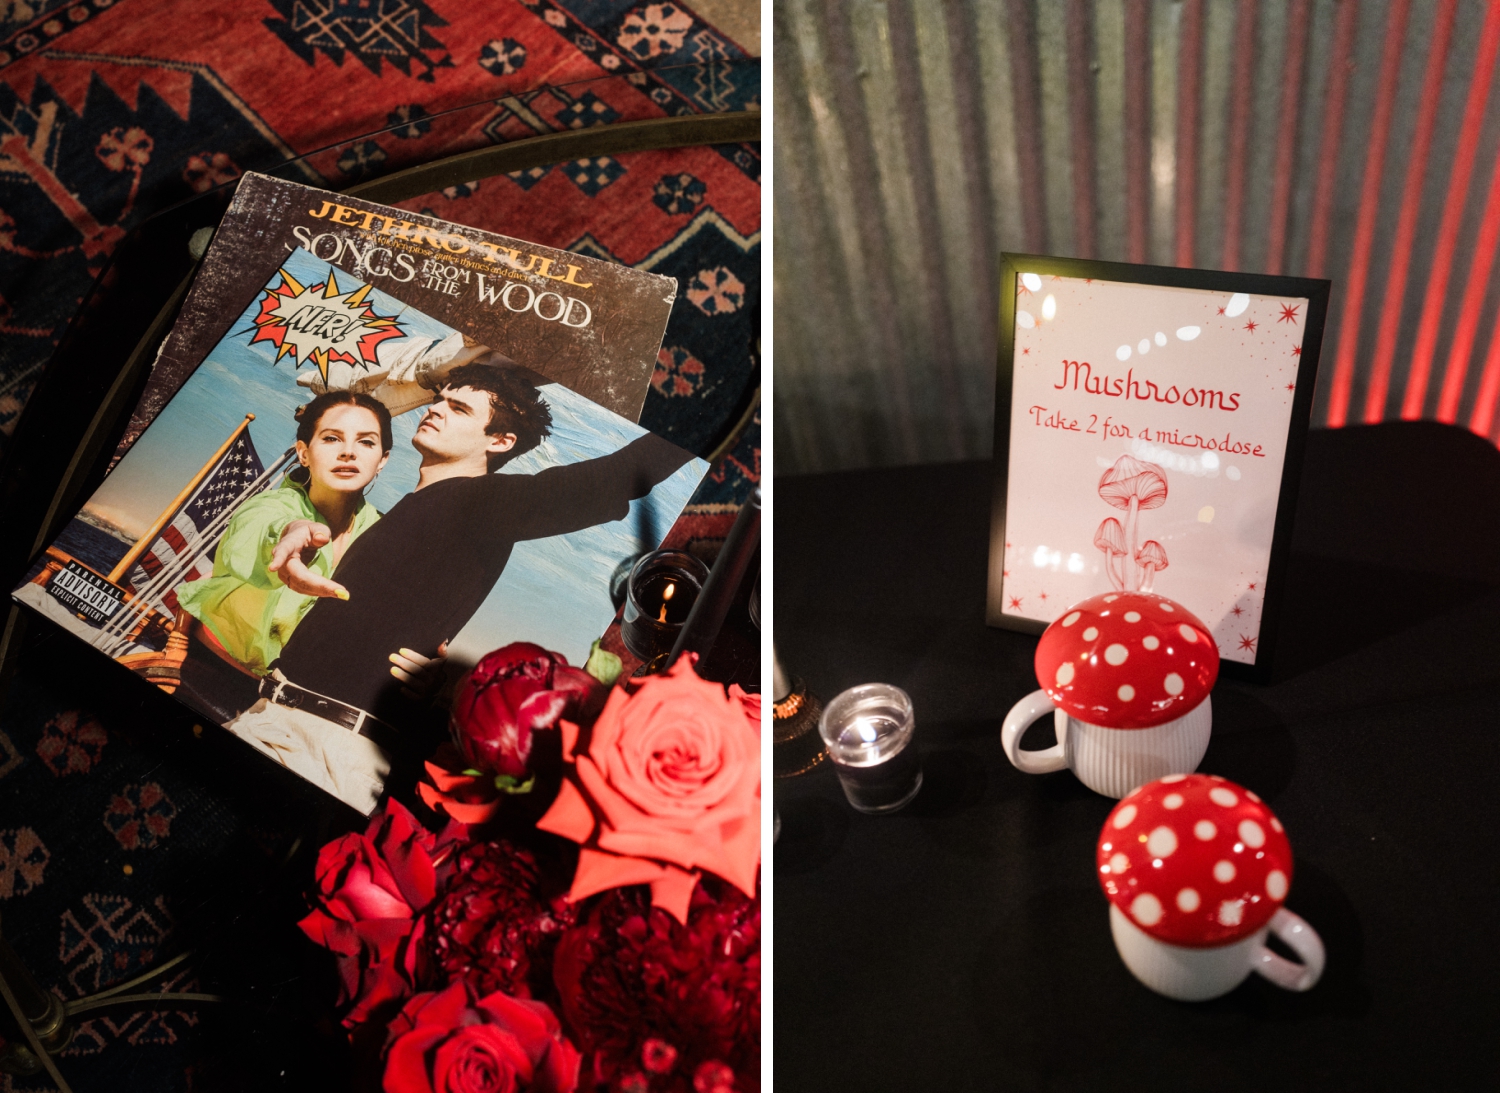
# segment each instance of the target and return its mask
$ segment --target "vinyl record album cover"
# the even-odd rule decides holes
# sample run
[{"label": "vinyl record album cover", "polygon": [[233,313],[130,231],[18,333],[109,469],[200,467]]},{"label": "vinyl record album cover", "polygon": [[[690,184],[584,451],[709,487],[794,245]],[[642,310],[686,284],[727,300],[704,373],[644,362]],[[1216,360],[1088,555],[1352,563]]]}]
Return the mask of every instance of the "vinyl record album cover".
[{"label": "vinyl record album cover", "polygon": [[[13,595],[290,769],[367,813],[374,807],[401,741],[432,721],[443,683],[489,650],[516,640],[536,642],[581,664],[615,615],[610,581],[632,558],[657,547],[707,471],[707,464],[590,397],[603,395],[637,413],[670,307],[670,280],[611,266],[608,279],[578,259],[561,272],[547,255],[526,265],[497,248],[501,260],[450,278],[392,239],[380,270],[416,270],[409,282],[368,268],[377,240],[360,250],[362,277],[332,259],[330,245],[294,232],[236,253],[226,223],[162,356],[175,369],[210,328],[219,334],[88,502],[37,562]],[[304,187],[259,178],[257,199],[298,201],[329,218],[378,224],[381,216]],[[427,236],[483,252],[475,238],[431,229]],[[265,265],[271,267],[246,289],[241,270]]]}]

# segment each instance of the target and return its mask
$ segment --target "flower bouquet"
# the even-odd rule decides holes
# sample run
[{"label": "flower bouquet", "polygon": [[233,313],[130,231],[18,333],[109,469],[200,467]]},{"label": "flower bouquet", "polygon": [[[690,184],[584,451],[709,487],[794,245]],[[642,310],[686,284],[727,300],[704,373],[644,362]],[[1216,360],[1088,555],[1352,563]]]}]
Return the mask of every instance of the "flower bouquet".
[{"label": "flower bouquet", "polygon": [[365,832],[348,834],[321,848],[312,910],[299,925],[338,960],[345,1025],[386,1093],[725,1093],[759,1089],[759,697],[700,679],[689,656],[665,674],[614,685],[620,662],[596,648],[586,671],[535,645],[516,643],[486,656],[457,688],[451,738],[427,763],[417,814],[393,798],[375,812]]}]

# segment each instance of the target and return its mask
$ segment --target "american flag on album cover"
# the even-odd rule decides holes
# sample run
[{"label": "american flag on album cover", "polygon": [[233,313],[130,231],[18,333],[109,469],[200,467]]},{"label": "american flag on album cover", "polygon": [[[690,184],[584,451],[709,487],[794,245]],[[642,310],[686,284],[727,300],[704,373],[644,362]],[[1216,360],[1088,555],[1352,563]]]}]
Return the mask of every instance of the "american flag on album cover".
[{"label": "american flag on album cover", "polygon": [[194,492],[167,523],[125,577],[137,597],[170,618],[179,607],[174,588],[181,583],[211,575],[214,551],[234,509],[245,499],[269,485],[272,475],[267,475],[247,429],[232,444]]}]

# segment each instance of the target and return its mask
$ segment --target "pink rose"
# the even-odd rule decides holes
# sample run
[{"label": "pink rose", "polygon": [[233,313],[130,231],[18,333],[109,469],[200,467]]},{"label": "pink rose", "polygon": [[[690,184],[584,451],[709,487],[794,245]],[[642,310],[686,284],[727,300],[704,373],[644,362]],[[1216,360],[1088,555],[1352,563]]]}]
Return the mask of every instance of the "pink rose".
[{"label": "pink rose", "polygon": [[651,883],[654,902],[683,922],[700,869],[715,873],[753,896],[760,851],[759,822],[760,751],[758,733],[751,727],[740,703],[728,697],[722,686],[701,679],[685,657],[666,674],[646,678],[632,694],[615,688],[593,726],[586,730],[562,721],[564,760],[571,760],[557,798],[536,826],[583,844],[570,895],[575,902],[604,889],[639,883]]},{"label": "pink rose", "polygon": [[453,704],[450,728],[457,748],[471,765],[520,782],[528,778],[533,732],[554,726],[570,705],[584,701],[597,684],[585,671],[569,666],[565,658],[533,644],[517,642],[487,654],[460,683]]},{"label": "pink rose", "polygon": [[342,981],[340,1003],[354,1003],[343,1022],[351,1027],[368,1019],[372,1013],[409,995],[414,987],[416,953],[412,943],[417,914],[435,898],[437,881],[433,855],[436,839],[397,801],[391,800],[373,816],[365,833],[345,835],[321,848],[315,872],[318,889],[317,906],[298,924],[313,941],[335,952]]},{"label": "pink rose", "polygon": [[479,998],[467,983],[460,981],[437,993],[420,994],[411,999],[389,1025],[383,1088],[386,1093],[571,1093],[577,1085],[580,1058],[578,1051],[563,1037],[556,1015],[542,1002],[512,998],[498,992]]}]

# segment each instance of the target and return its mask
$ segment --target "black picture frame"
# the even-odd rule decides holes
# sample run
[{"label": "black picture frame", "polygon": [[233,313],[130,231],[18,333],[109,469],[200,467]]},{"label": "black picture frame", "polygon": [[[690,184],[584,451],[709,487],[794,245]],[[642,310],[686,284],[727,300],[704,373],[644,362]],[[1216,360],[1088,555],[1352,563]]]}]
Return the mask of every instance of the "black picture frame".
[{"label": "black picture frame", "polygon": [[1296,383],[1287,425],[1286,444],[1253,664],[1222,659],[1221,674],[1253,682],[1269,682],[1284,592],[1296,507],[1331,285],[1329,280],[1186,268],[1156,266],[1005,252],[1000,258],[998,340],[996,374],[992,501],[986,619],[990,626],[1039,635],[1048,624],[1005,611],[1005,555],[1018,280],[1023,271],[1044,277],[1055,276],[1228,293],[1306,298],[1308,305]]}]

